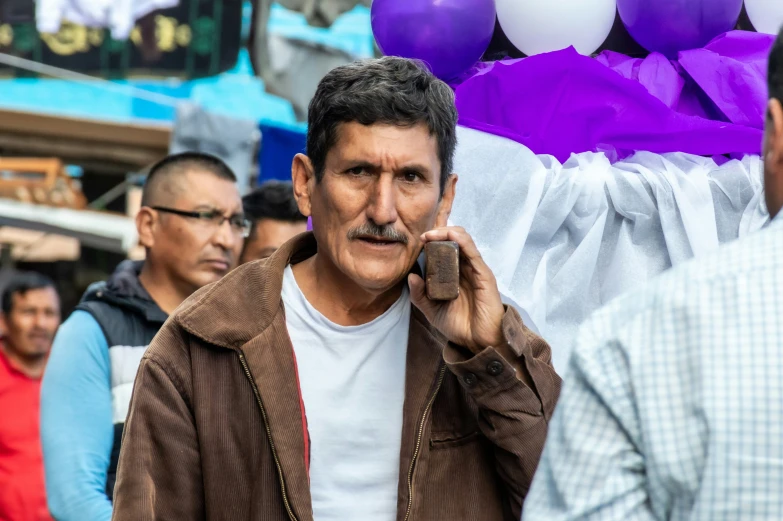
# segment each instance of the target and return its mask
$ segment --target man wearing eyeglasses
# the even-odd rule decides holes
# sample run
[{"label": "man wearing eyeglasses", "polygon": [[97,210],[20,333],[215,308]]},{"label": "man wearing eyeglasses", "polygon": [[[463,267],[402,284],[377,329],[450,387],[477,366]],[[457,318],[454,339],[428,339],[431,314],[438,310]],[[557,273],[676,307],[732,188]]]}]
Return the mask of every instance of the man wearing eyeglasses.
[{"label": "man wearing eyeglasses", "polygon": [[173,310],[197,289],[218,280],[236,266],[250,224],[245,218],[235,176],[227,165],[215,157],[197,153],[184,153],[167,157],[151,168],[142,194],[142,206],[136,218],[139,239],[146,251],[146,261],[140,262],[124,261],[106,282],[90,286],[77,309],[63,325],[56,337],[42,387],[42,440],[45,462],[47,497],[52,515],[60,521],[108,521],[112,514],[112,498],[121,439],[137,368],[147,346]]}]

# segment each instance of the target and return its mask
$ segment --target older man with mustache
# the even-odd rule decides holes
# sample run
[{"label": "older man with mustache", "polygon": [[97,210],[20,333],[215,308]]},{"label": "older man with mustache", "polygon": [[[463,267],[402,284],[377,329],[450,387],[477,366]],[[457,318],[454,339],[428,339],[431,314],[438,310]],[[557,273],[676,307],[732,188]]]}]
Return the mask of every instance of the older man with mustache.
[{"label": "older man with mustache", "polygon": [[[517,520],[541,451],[561,382],[550,365],[550,347],[524,326],[517,312],[503,306],[494,277],[465,229],[446,226],[458,180],[452,172],[457,116],[451,89],[413,61],[390,57],[335,68],[321,82],[309,109],[307,155],[297,155],[292,166],[294,190],[301,213],[313,219],[313,233],[301,234],[266,260],[245,264],[218,283],[196,293],[169,320],[142,359],[126,430],[115,497],[115,521],[151,521],[155,519],[220,519],[350,521]],[[426,242],[454,240],[460,247],[460,297],[451,301],[429,301],[417,261]]]}]

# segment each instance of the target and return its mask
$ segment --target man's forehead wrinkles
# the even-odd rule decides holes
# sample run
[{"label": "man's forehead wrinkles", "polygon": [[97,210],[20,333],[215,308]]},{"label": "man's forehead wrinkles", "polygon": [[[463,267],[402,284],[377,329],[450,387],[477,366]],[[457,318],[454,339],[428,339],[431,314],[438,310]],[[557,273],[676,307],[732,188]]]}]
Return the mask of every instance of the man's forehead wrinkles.
[{"label": "man's forehead wrinkles", "polygon": [[354,123],[342,124],[339,138],[327,156],[327,162],[333,169],[352,168],[351,163],[374,165],[378,169],[397,171],[408,169],[428,171],[439,169],[439,159],[436,141],[424,124],[407,127],[401,127],[393,125],[382,125],[364,126]]}]

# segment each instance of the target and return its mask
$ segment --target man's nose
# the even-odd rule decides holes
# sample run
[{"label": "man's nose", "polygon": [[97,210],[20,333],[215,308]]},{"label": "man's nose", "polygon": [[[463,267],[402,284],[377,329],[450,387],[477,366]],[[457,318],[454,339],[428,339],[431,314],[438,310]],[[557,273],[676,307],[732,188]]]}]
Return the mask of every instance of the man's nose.
[{"label": "man's nose", "polygon": [[368,218],[376,224],[381,226],[393,223],[397,221],[398,217],[396,205],[397,199],[397,195],[395,189],[393,176],[390,174],[382,174],[373,185],[366,212]]},{"label": "man's nose", "polygon": [[45,325],[45,313],[40,311],[35,313],[33,326],[37,329],[43,329]]},{"label": "man's nose", "polygon": [[212,239],[214,245],[219,247],[226,251],[231,251],[237,243],[237,241],[243,240],[243,237],[234,230],[228,219],[225,219],[214,233]]},{"label": "man's nose", "polygon": [[46,311],[40,311],[35,314],[34,327],[39,330],[49,330],[51,322],[51,314]]}]

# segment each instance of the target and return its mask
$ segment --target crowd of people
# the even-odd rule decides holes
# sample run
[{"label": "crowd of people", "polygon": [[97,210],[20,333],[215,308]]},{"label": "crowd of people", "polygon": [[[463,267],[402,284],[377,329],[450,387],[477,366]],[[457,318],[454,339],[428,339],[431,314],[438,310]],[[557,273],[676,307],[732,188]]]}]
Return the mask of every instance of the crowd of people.
[{"label": "crowd of people", "polygon": [[[72,315],[60,326],[59,301],[51,281],[36,274],[21,274],[3,292],[0,373],[0,520],[116,521],[261,519],[266,520],[653,520],[782,519],[783,345],[783,223],[783,32],[770,54],[768,118],[764,142],[764,177],[770,226],[707,257],[685,264],[611,303],[582,326],[562,388],[546,341],[529,329],[512,306],[504,305],[493,274],[466,230],[447,225],[459,183],[453,171],[457,117],[452,90],[414,61],[389,57],[337,67],[323,78],[309,107],[307,150],[292,161],[292,183],[266,184],[242,200],[230,168],[213,156],[191,153],[168,156],[150,170],[136,222],[146,260],[122,263],[107,281],[91,286]],[[432,241],[452,241],[459,246],[459,292],[455,300],[431,300],[427,295],[421,252]],[[305,233],[307,216],[312,218],[312,233]]]},{"label": "crowd of people", "polygon": [[[135,373],[145,348],[174,309],[195,290],[222,277],[238,264],[266,258],[290,238],[306,231],[306,219],[298,210],[290,183],[269,181],[240,200],[235,178],[227,166],[217,158],[196,152],[171,155],[151,168],[143,195],[143,207],[136,218],[139,237],[146,250],[145,262],[124,261],[107,281],[90,286],[77,308],[60,328],[59,300],[53,281],[37,273],[20,273],[4,288],[2,303],[0,367],[0,521],[110,519],[111,498],[124,420],[128,409]],[[46,462],[46,486],[42,451]]]}]

